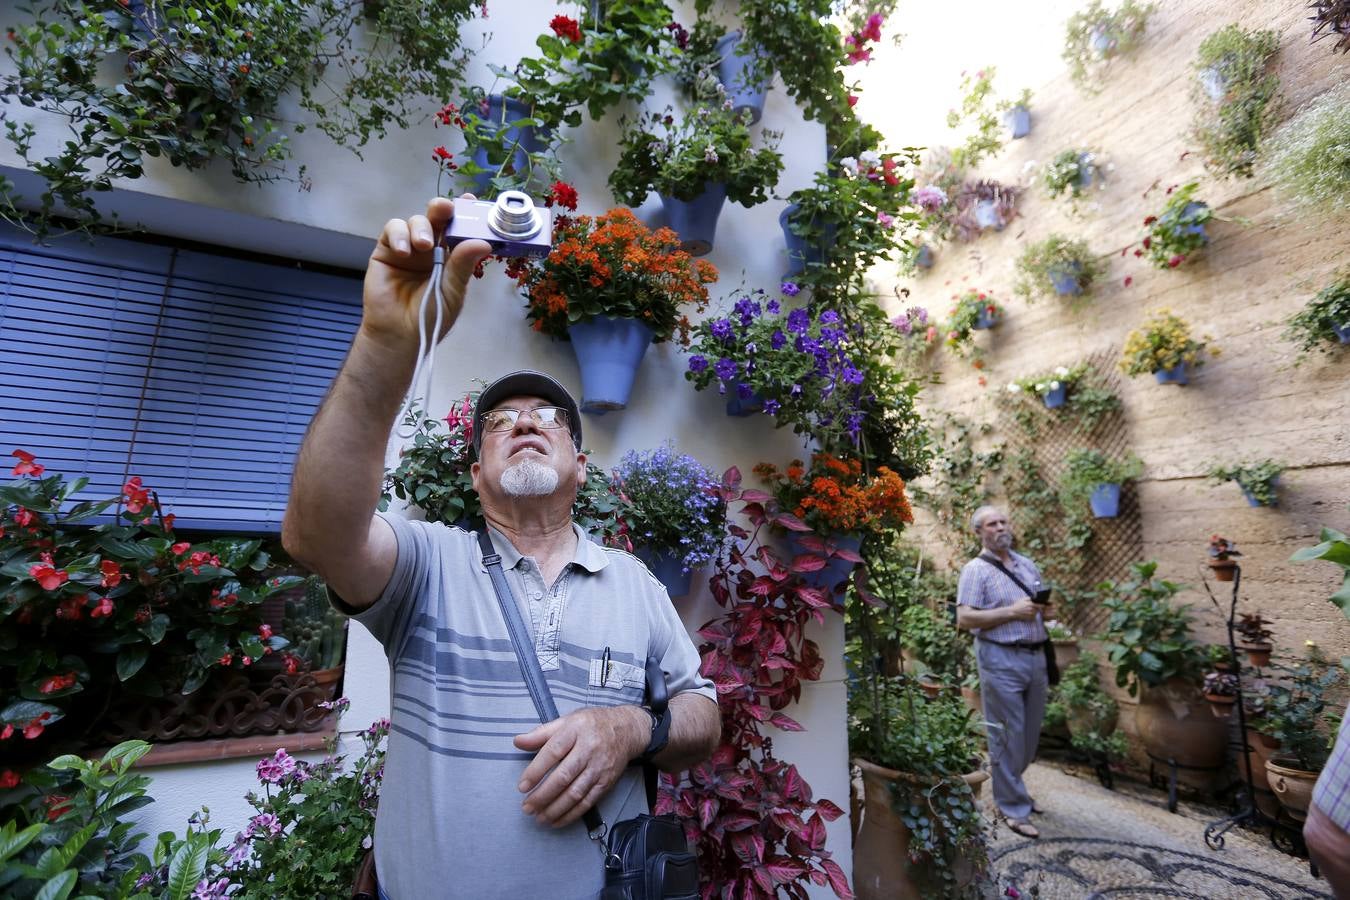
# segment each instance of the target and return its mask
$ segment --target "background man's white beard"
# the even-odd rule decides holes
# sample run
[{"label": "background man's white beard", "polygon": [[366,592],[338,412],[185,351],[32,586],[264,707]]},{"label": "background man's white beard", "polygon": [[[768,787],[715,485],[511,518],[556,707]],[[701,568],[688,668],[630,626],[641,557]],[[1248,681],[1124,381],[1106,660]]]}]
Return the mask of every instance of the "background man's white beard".
[{"label": "background man's white beard", "polygon": [[1011,533],[1005,532],[994,537],[993,543],[996,548],[1003,549],[1010,548],[1013,539]]},{"label": "background man's white beard", "polygon": [[557,471],[533,459],[526,459],[507,468],[502,474],[500,480],[501,489],[509,496],[516,497],[545,496],[552,494],[558,485],[559,476]]}]

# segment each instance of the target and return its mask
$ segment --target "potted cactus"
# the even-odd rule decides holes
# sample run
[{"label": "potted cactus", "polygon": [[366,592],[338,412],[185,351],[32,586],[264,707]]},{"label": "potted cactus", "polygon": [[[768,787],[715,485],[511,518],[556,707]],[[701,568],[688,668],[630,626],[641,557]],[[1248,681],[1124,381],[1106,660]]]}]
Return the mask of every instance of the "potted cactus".
[{"label": "potted cactus", "polygon": [[291,652],[285,663],[288,674],[297,674],[303,665],[320,689],[314,702],[329,701],[335,697],[343,674],[347,620],[331,604],[325,583],[312,575],[306,582],[303,596],[286,601],[286,632],[292,636]]}]

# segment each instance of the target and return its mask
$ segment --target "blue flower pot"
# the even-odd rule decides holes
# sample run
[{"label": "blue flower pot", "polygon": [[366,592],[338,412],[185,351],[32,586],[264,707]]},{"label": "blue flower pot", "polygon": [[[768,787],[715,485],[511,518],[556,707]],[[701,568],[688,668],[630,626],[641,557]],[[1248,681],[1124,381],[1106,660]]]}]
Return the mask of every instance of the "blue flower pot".
[{"label": "blue flower pot", "polygon": [[1077,161],[1078,163],[1078,175],[1076,183],[1080,189],[1086,189],[1092,186],[1096,179],[1096,175],[1097,169],[1091,165],[1090,154],[1085,152],[1079,154]]},{"label": "blue flower pot", "polygon": [[750,398],[743,400],[733,392],[732,396],[726,400],[726,414],[730,417],[747,417],[763,411],[765,401],[763,397],[758,394],[752,394]]},{"label": "blue flower pot", "polygon": [[920,246],[916,254],[914,264],[916,268],[924,270],[932,269],[934,262],[934,253],[932,249],[929,245],[925,244]]},{"label": "blue flower pot", "polygon": [[[529,172],[529,154],[540,152],[547,144],[547,131],[542,129],[537,133],[534,126],[517,127],[513,123],[529,117],[529,108],[517,99],[494,94],[488,97],[488,112],[484,121],[498,126],[499,130],[504,129],[504,139],[508,145],[515,144],[511,160],[513,170],[518,173]],[[474,176],[472,182],[475,194],[481,198],[488,198],[492,193],[493,172],[489,171]],[[499,165],[489,160],[486,148],[478,147],[471,157],[478,166],[496,171]],[[476,108],[472,114],[478,115]]]},{"label": "blue flower pot", "polygon": [[1089,497],[1090,506],[1094,517],[1099,518],[1113,518],[1118,515],[1121,490],[1121,485],[1104,483],[1096,486]]},{"label": "blue flower pot", "polygon": [[[1208,204],[1198,201],[1191,201],[1178,214],[1168,213],[1162,218],[1170,224],[1175,224],[1208,208]],[[1179,225],[1180,233],[1188,235],[1200,235],[1206,245],[1209,239],[1205,223],[1190,223]]]},{"label": "blue flower pot", "polygon": [[1350,344],[1350,323],[1338,326],[1334,326],[1333,330],[1340,344]]},{"label": "blue flower pot", "polygon": [[1019,104],[1006,111],[1003,117],[1003,123],[1009,130],[1011,139],[1020,139],[1029,134],[1031,129],[1031,116],[1028,108]]},{"label": "blue flower pot", "polygon": [[984,230],[992,229],[1000,232],[1006,224],[999,212],[995,200],[978,200],[973,209],[974,220],[980,229]]},{"label": "blue flower pot", "polygon": [[1175,384],[1181,386],[1188,385],[1188,368],[1186,363],[1182,362],[1170,368],[1158,370],[1154,373],[1157,383],[1162,384]]},{"label": "blue flower pot", "polygon": [[819,265],[824,262],[826,249],[834,242],[834,229],[832,225],[826,228],[820,244],[809,245],[807,239],[793,232],[789,223],[799,208],[798,204],[789,204],[780,214],[778,220],[783,233],[788,263],[788,268],[781,280],[789,280],[805,271],[809,265]]},{"label": "blue flower pot", "polygon": [[[1239,486],[1249,506],[1256,507],[1268,506],[1273,507],[1278,506],[1278,496],[1274,497],[1269,504],[1264,504],[1245,488]],[[1271,483],[1272,490],[1278,487],[1278,475]]]},{"label": "blue flower pot", "polygon": [[1060,407],[1066,402],[1068,386],[1062,382],[1059,387],[1051,390],[1043,395],[1043,401],[1046,407],[1052,409]]},{"label": "blue flower pot", "polygon": [[[851,561],[832,556],[826,566],[821,569],[800,575],[804,582],[813,587],[832,593],[839,584],[846,579],[857,564]],[[862,542],[860,538],[836,534],[825,538],[836,547],[858,552]],[[797,532],[788,532],[788,543],[795,556],[808,552],[802,546]]]},{"label": "blue flower pot", "polygon": [[718,218],[726,199],[726,186],[721,183],[706,183],[702,194],[691,200],[683,200],[662,195],[661,199],[669,227],[676,231],[681,239],[681,249],[695,256],[704,256],[712,250]]},{"label": "blue flower pot", "polygon": [[990,314],[987,310],[981,310],[976,321],[972,327],[975,330],[984,330],[991,329],[997,325],[999,320],[997,315]]},{"label": "blue flower pot", "polygon": [[1060,268],[1050,270],[1048,274],[1055,292],[1060,296],[1080,296],[1083,292],[1081,275],[1082,265],[1075,261]]},{"label": "blue flower pot", "polygon": [[751,124],[757,123],[762,116],[768,85],[756,85],[751,82],[754,62],[756,55],[750,46],[741,43],[741,31],[733,31],[723,36],[715,45],[719,57],[718,74],[736,113],[749,111]]},{"label": "blue flower pot", "polygon": [[652,573],[664,586],[671,597],[683,597],[689,595],[694,571],[684,571],[682,557],[648,547],[635,547],[634,555],[644,562]]},{"label": "blue flower pot", "polygon": [[572,324],[568,331],[581,374],[582,386],[581,411],[597,415],[625,408],[642,358],[653,337],[651,329],[633,318],[597,317],[588,321]]}]

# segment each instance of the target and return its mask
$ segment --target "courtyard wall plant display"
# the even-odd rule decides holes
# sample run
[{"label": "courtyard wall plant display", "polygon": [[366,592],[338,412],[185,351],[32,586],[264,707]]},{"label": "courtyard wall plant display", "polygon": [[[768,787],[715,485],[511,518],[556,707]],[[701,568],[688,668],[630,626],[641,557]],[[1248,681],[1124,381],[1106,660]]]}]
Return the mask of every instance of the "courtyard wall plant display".
[{"label": "courtyard wall plant display", "polygon": [[1350,345],[1350,266],[1337,272],[1329,283],[1297,313],[1289,319],[1285,334],[1286,339],[1298,344],[1300,359],[1316,349],[1331,357],[1344,351],[1346,345]]},{"label": "courtyard wall plant display", "polygon": [[1212,483],[1236,482],[1241,490],[1249,505],[1268,507],[1278,505],[1277,481],[1284,468],[1280,463],[1269,459],[1264,459],[1245,463],[1229,464],[1214,463],[1209,468],[1207,474]]},{"label": "courtyard wall plant display", "polygon": [[1029,245],[1018,258],[1016,268],[1019,276],[1014,292],[1029,302],[1039,298],[1057,298],[1075,302],[1090,296],[1094,284],[1106,268],[1083,240],[1073,240],[1057,234],[1053,234],[1042,241]]},{"label": "courtyard wall plant display", "polygon": [[1347,161],[1350,157],[1350,85],[1342,84],[1313,99],[1286,122],[1270,137],[1264,170],[1282,193],[1304,210],[1326,213],[1334,212],[1350,195],[1350,174],[1347,170]]},{"label": "courtyard wall plant display", "polygon": [[1194,63],[1195,79],[1192,85],[1192,98],[1197,110],[1192,135],[1200,146],[1210,170],[1221,176],[1251,177],[1262,142],[1274,128],[1279,111],[1278,95],[1279,79],[1268,70],[1278,49],[1278,35],[1273,31],[1247,31],[1236,25],[1228,25],[1210,35],[1201,43]]},{"label": "courtyard wall plant display", "polygon": [[1169,310],[1163,309],[1152,312],[1141,328],[1134,330],[1127,336],[1119,365],[1120,370],[1131,377],[1152,373],[1160,384],[1187,385],[1192,372],[1204,364],[1204,353],[1215,355],[1218,351],[1209,347],[1209,337],[1200,342],[1192,338],[1189,325]]},{"label": "courtyard wall plant display", "polygon": [[1142,42],[1148,19],[1156,7],[1151,3],[1136,4],[1133,0],[1125,0],[1114,10],[1109,9],[1099,0],[1091,0],[1084,8],[1072,14],[1066,22],[1065,43],[1062,55],[1068,66],[1071,79],[1086,93],[1098,93],[1103,87],[1112,62],[1135,54]]},{"label": "courtyard wall plant display", "polygon": [[1167,189],[1168,200],[1158,214],[1147,216],[1143,222],[1147,233],[1134,253],[1136,257],[1147,255],[1151,264],[1158,269],[1175,269],[1193,257],[1210,242],[1206,224],[1216,216],[1207,204],[1194,198],[1199,186],[1197,182],[1191,182],[1179,187],[1173,186]]}]

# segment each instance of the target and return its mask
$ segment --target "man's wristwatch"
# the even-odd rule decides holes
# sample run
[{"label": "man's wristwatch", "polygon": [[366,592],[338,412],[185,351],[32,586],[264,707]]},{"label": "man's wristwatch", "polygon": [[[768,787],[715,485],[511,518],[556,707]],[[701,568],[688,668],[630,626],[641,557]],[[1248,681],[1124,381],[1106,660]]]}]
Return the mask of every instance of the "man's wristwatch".
[{"label": "man's wristwatch", "polygon": [[649,707],[642,705],[641,709],[649,715],[652,721],[650,739],[646,747],[637,760],[644,764],[648,763],[667,746],[671,721],[671,713],[667,706],[659,715]]}]

